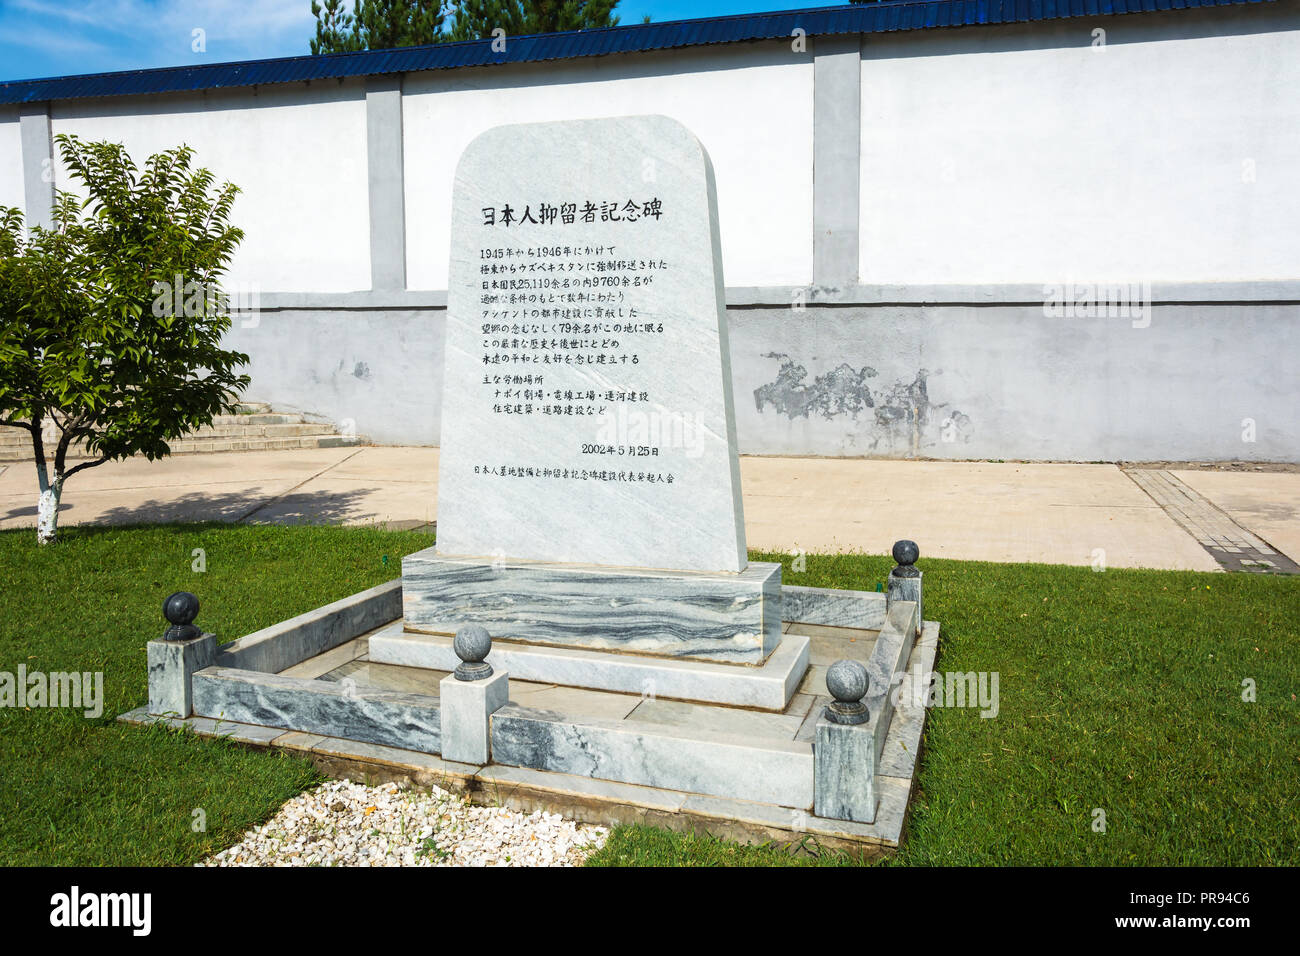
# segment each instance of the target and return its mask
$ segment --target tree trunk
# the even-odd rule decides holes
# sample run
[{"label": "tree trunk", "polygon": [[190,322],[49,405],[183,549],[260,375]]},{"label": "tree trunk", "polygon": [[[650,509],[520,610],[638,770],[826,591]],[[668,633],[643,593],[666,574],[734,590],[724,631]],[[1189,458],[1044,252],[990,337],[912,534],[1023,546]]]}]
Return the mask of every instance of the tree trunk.
[{"label": "tree trunk", "polygon": [[57,538],[57,525],[62,486],[62,477],[56,477],[40,494],[38,501],[38,520],[37,529],[38,543],[43,545],[55,542]]},{"label": "tree trunk", "polygon": [[38,500],[38,519],[37,530],[38,544],[43,545],[55,542],[57,538],[57,520],[63,479],[63,475],[56,472],[54,481],[49,481],[40,417],[35,417],[30,424],[33,441],[33,449],[40,493]]}]

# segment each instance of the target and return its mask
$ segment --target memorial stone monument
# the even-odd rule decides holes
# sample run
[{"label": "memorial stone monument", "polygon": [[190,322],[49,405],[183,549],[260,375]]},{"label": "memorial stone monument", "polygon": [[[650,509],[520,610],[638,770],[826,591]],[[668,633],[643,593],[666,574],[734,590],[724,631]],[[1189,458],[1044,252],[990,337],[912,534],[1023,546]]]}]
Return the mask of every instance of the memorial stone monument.
[{"label": "memorial stone monument", "polygon": [[[911,661],[922,675],[933,665],[939,626],[921,620],[922,580],[915,543],[898,541],[887,593],[782,585],[780,564],[747,562],[732,398],[714,180],[705,150],[683,126],[659,115],[498,127],[474,139],[461,158],[455,184],[436,546],[403,558],[403,577],[220,646],[194,623],[199,601],[191,594],[173,594],[164,605],[171,629],[149,645],[149,718],[240,725],[247,742],[313,739],[328,757],[427,770],[430,753],[469,790],[536,806],[571,797],[606,823],[641,818],[646,806],[765,840],[781,834],[897,846],[924,726],[924,704],[894,694]],[[614,789],[583,784],[583,777],[621,785]]]},{"label": "memorial stone monument", "polygon": [[455,176],[436,547],[410,556],[403,563],[404,615],[408,630],[450,634],[463,624],[482,624],[499,640],[754,665],[763,663],[780,642],[780,564],[747,562],[732,395],[715,188],[712,168],[701,144],[680,123],[660,115],[497,127],[475,138],[463,155]]}]

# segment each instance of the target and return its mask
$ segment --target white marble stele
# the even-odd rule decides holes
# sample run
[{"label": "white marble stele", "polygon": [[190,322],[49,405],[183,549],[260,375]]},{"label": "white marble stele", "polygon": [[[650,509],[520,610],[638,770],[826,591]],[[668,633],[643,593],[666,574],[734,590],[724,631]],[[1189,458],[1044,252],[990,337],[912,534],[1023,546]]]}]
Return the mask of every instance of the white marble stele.
[{"label": "white marble stele", "polygon": [[495,127],[478,136],[464,151],[455,174],[439,471],[437,551],[443,555],[680,570],[740,572],[746,558],[714,176],[707,154],[692,132],[667,116],[650,115]]}]

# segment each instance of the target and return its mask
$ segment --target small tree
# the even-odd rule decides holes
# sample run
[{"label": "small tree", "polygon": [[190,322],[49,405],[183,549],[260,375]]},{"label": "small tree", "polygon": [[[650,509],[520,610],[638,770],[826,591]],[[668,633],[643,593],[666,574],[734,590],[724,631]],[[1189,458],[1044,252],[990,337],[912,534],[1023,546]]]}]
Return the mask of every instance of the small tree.
[{"label": "small tree", "polygon": [[[51,229],[36,227],[24,243],[17,209],[0,211],[0,424],[27,429],[31,434],[39,487],[38,540],[43,544],[56,540],[59,503],[65,481],[78,471],[141,453],[151,461],[170,454],[169,443],[230,409],[249,378],[236,372],[249,356],[221,348],[221,338],[231,325],[228,302],[218,283],[244,233],[228,223],[237,188],[228,183],[217,187],[209,170],[192,168],[193,151],[185,146],[155,154],[139,170],[120,143],[83,143],[74,137],[58,136],[59,151],[71,177],[85,186],[86,199],[59,191]],[[77,443],[91,456],[68,468],[68,452]],[[53,471],[47,461],[47,441],[53,441]]]}]

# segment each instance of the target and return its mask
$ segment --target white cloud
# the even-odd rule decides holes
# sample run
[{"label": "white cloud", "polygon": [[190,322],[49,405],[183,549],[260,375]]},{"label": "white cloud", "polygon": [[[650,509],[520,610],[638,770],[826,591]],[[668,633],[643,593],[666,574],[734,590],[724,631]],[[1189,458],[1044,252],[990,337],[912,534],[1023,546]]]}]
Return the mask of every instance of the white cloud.
[{"label": "white cloud", "polygon": [[62,30],[38,27],[28,25],[21,28],[15,27],[0,27],[0,45],[25,46],[58,55],[85,54],[89,53],[103,55],[112,52],[104,43],[83,35]]},{"label": "white cloud", "polygon": [[[46,75],[76,73],[306,54],[315,27],[309,0],[87,0],[77,3],[60,3],[53,0],[11,0],[0,8],[0,46],[22,55],[16,59],[32,64]],[[195,53],[190,46],[196,28],[205,31],[206,52]]]}]

